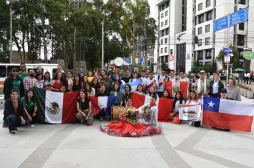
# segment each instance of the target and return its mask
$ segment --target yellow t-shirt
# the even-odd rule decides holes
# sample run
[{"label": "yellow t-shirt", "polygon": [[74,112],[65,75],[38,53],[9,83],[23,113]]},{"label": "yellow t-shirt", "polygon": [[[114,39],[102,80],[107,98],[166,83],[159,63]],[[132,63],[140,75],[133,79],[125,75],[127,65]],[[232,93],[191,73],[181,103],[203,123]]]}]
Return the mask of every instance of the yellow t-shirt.
[{"label": "yellow t-shirt", "polygon": [[88,82],[92,82],[94,78],[95,77],[88,77]]}]

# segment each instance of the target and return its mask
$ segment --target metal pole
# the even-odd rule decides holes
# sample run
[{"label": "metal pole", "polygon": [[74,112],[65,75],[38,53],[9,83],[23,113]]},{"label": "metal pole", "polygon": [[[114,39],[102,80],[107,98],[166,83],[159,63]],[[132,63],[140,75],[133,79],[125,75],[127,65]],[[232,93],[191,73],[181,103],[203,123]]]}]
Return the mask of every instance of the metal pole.
[{"label": "metal pole", "polygon": [[74,52],[72,53],[74,53],[73,58],[73,69],[74,73],[73,71],[74,75],[76,72],[76,28],[75,26],[74,33],[74,38],[73,45],[74,43],[73,48]]},{"label": "metal pole", "polygon": [[13,55],[12,50],[13,46],[12,35],[12,0],[10,2],[10,64],[12,61]]},{"label": "metal pole", "polygon": [[[230,36],[229,30],[230,26],[229,28],[230,20],[230,16],[229,18],[230,15],[229,13],[228,17],[228,21],[227,34],[227,45],[229,49],[229,34]],[[228,69],[229,71],[229,63],[227,60],[227,64],[226,75],[226,84],[228,84],[229,76]]]},{"label": "metal pole", "polygon": [[101,68],[103,71],[104,67],[104,18],[101,24],[102,24],[102,59]]},{"label": "metal pole", "polygon": [[45,63],[48,63],[47,52],[47,47],[46,41],[45,37],[46,39],[44,29],[45,22],[44,17],[44,10],[42,0],[41,0],[41,4],[42,14],[42,34],[43,38],[44,52],[44,57]]}]

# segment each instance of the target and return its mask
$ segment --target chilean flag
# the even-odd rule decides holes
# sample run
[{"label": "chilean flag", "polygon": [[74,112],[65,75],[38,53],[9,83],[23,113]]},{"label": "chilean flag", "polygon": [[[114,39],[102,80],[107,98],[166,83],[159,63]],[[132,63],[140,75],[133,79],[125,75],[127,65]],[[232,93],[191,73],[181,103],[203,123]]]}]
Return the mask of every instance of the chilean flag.
[{"label": "chilean flag", "polygon": [[[170,114],[172,110],[173,103],[173,99],[162,98],[158,98],[156,102],[156,104],[158,108],[158,120],[164,122],[168,122],[169,120]],[[151,97],[147,95],[143,95],[135,93],[132,93],[132,105],[137,109],[145,104],[147,104],[151,101],[150,100]]]},{"label": "chilean flag", "polygon": [[253,122],[254,110],[254,104],[243,103],[243,102],[218,98],[204,97],[203,100],[203,117],[202,124],[205,125],[222,129],[225,129],[234,130],[246,132],[251,132],[251,127]]},{"label": "chilean flag", "polygon": [[110,116],[111,112],[111,106],[115,104],[117,97],[115,96],[91,96],[89,97],[92,105],[92,110],[94,115],[96,115],[101,112],[102,109],[104,109],[106,116]]}]

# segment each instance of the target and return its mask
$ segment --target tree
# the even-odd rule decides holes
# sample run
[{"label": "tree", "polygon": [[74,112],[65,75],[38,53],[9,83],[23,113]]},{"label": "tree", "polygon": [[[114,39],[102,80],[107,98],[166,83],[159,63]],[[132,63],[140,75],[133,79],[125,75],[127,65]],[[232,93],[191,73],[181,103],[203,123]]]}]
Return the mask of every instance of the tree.
[{"label": "tree", "polygon": [[[239,65],[239,53],[238,48],[232,45],[231,44],[229,48],[232,48],[233,52],[233,58],[232,62],[233,66],[233,70],[234,69],[241,67]],[[218,57],[217,55],[217,60],[221,62],[223,65],[224,63],[224,49],[222,49],[219,53]]]}]

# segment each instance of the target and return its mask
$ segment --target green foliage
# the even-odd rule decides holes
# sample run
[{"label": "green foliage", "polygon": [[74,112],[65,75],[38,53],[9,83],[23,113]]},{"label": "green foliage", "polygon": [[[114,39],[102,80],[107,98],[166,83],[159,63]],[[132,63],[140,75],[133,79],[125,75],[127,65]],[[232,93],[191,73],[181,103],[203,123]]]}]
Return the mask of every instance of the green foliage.
[{"label": "green foliage", "polygon": [[196,62],[195,60],[194,65],[192,69],[193,74],[194,73],[198,73],[202,70],[203,70],[208,73],[209,71],[209,73],[213,73],[214,71],[213,70],[213,66],[210,64],[204,64],[203,66],[199,66],[197,60]]},{"label": "green foliage", "polygon": [[[229,48],[232,48],[233,50],[233,67],[231,68],[235,69],[240,67],[239,62],[239,57],[240,57],[239,53],[238,48],[232,45],[231,44]],[[222,49],[219,53],[218,57],[217,55],[217,60],[220,61],[222,62],[220,63],[224,63],[224,50]]]},{"label": "green foliage", "polygon": [[[20,0],[13,2],[12,7],[14,12],[13,17],[13,40],[18,49],[20,56],[26,54],[25,46],[28,45],[28,58],[33,60],[38,59],[43,41],[43,32],[45,32],[47,42],[48,54],[57,59],[61,58],[65,60],[66,67],[72,68],[74,52],[75,50],[77,61],[86,60],[88,69],[94,69],[100,67],[102,47],[102,28],[101,23],[104,19],[105,27],[105,63],[117,57],[130,56],[132,50],[129,46],[129,43],[137,42],[139,35],[144,34],[144,27],[146,27],[146,35],[150,45],[154,45],[156,39],[155,32],[157,28],[153,18],[149,18],[150,8],[147,0],[121,1],[123,0],[110,0],[106,3],[102,0],[95,0],[91,1],[81,0],[77,1],[63,0],[44,0],[40,1],[36,0]],[[0,0],[0,45],[5,45],[8,50],[9,29],[9,14],[10,4],[7,4],[5,0]],[[37,20],[47,20],[45,27],[41,24],[37,24]],[[74,38],[74,32],[76,32],[76,38]]]}]

